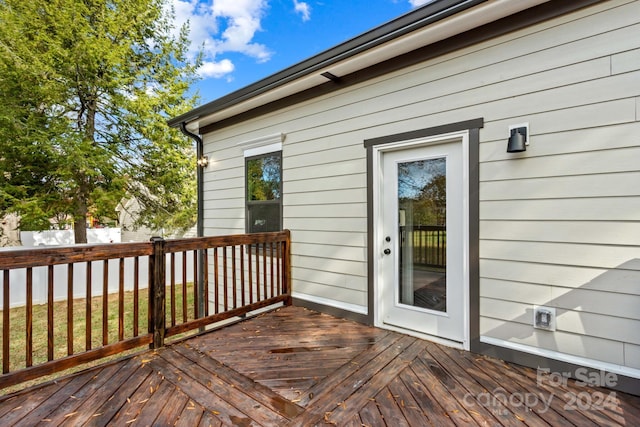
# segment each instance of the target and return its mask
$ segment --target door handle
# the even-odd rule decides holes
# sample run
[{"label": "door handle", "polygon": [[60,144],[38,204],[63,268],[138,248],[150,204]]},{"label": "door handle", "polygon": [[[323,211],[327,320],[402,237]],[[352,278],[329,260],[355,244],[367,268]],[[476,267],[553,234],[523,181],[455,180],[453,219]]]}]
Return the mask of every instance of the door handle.
[{"label": "door handle", "polygon": [[391,251],[388,247],[387,249],[383,249],[385,250],[383,251],[385,255],[389,255],[391,252]]}]

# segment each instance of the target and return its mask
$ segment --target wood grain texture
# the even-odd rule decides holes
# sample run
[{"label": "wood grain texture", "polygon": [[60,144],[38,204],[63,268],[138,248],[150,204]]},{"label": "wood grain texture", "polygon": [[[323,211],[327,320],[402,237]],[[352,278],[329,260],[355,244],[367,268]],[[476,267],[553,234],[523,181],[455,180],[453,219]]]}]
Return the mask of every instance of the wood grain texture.
[{"label": "wood grain texture", "polygon": [[[150,351],[0,398],[0,424],[22,426],[45,425],[82,425],[275,426],[339,425],[344,426],[396,426],[455,425],[530,426],[563,425],[596,426],[638,425],[640,421],[640,398],[604,389],[581,386],[572,381],[559,385],[539,376],[535,370],[520,367],[495,359],[445,347],[400,334],[363,325],[305,309],[291,306],[266,313],[239,323],[173,344],[154,352]],[[602,406],[583,406],[587,394],[592,397],[599,393],[612,397]],[[583,396],[583,403],[565,411],[574,396]]]}]

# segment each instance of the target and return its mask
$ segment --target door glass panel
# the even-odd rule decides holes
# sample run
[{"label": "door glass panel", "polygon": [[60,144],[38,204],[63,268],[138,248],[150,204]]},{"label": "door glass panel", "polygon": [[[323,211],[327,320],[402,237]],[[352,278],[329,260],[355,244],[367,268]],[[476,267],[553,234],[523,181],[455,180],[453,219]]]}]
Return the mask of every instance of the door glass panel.
[{"label": "door glass panel", "polygon": [[398,163],[398,216],[400,241],[399,246],[399,274],[398,288],[399,303],[446,313],[446,158],[433,158],[402,163]]}]

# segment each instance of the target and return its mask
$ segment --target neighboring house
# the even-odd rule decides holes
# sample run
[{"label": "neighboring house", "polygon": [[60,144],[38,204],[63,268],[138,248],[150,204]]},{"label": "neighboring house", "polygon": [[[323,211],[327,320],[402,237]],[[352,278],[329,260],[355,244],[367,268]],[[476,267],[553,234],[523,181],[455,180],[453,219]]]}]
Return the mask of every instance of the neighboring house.
[{"label": "neighboring house", "polygon": [[[169,124],[203,136],[203,154],[209,157],[202,182],[204,235],[291,229],[293,293],[297,304],[527,365],[584,377],[581,366],[611,372],[616,379],[605,384],[640,394],[640,50],[640,1],[499,0],[481,1],[439,0],[240,90],[171,120]],[[418,252],[440,250],[446,241],[446,262],[426,262]],[[441,232],[440,243],[426,242]],[[518,152],[507,152],[508,140]],[[522,146],[525,131],[528,146]]]}]

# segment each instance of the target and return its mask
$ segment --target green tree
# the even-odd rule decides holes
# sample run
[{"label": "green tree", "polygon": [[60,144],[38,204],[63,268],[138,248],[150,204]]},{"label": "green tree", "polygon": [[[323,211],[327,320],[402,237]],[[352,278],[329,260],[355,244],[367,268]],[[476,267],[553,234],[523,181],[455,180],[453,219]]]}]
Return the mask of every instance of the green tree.
[{"label": "green tree", "polygon": [[419,199],[428,205],[428,211],[430,215],[427,224],[438,225],[446,225],[446,176],[444,173],[433,176],[429,182],[422,190]]},{"label": "green tree", "polygon": [[47,225],[50,218],[72,218],[77,243],[86,242],[86,215],[115,217],[115,206],[125,197],[137,197],[142,207],[138,223],[152,228],[185,229],[195,224],[195,158],[191,141],[166,126],[166,119],[192,109],[197,99],[187,93],[195,78],[199,60],[189,61],[186,55],[189,44],[186,27],[173,31],[173,15],[163,0],[0,0],[0,214],[13,211],[20,215],[22,229],[37,229]]}]

